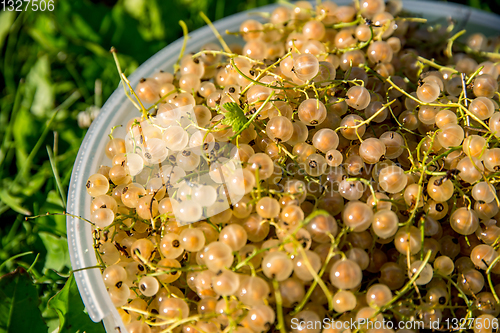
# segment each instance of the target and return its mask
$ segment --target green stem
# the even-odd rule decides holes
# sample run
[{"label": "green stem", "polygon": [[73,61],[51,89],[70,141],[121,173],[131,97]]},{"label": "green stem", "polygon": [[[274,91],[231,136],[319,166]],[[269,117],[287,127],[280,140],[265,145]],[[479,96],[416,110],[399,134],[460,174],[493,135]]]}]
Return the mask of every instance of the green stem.
[{"label": "green stem", "polygon": [[188,29],[186,24],[183,20],[179,20],[179,25],[181,26],[183,33],[183,43],[177,60],[175,64],[174,65],[174,74],[178,72],[180,68],[180,63],[184,54],[188,39],[189,39],[189,35]]},{"label": "green stem", "polygon": [[198,13],[210,28],[213,32],[214,34],[221,44],[224,50],[228,53],[232,53],[231,49],[229,47],[222,37],[213,24],[209,18],[202,12]]},{"label": "green stem", "polygon": [[450,58],[452,57],[452,47],[455,40],[459,37],[466,33],[466,31],[465,29],[458,32],[449,39],[448,42],[447,47],[445,51],[445,55]]},{"label": "green stem", "polygon": [[500,300],[493,285],[491,278],[491,271],[494,266],[500,261],[500,255],[496,257],[488,267],[486,271],[488,283],[490,287],[491,291],[491,292],[493,295],[497,304],[500,304]]},{"label": "green stem", "polygon": [[282,298],[281,293],[279,287],[278,281],[274,280],[273,281],[273,287],[275,291],[275,294],[277,309],[278,324],[276,328],[282,333],[286,333],[282,304]]},{"label": "green stem", "polygon": [[247,128],[249,127],[252,122],[256,119],[259,114],[270,100],[271,100],[275,93],[274,90],[267,98],[264,102],[259,108],[252,116],[230,139],[232,140],[238,136],[240,134]]},{"label": "green stem", "polygon": [[18,258],[31,254],[33,254],[33,251],[28,251],[23,253],[17,254],[11,257],[6,260],[1,264],[0,265],[0,270],[10,261],[12,261]]},{"label": "green stem", "polygon": [[[388,309],[408,291],[412,286],[419,276],[422,271],[425,267],[429,260],[433,251],[429,250],[426,255],[424,259],[414,275],[410,279],[396,294],[387,304],[377,310],[368,320],[372,320],[378,315]],[[359,331],[359,327],[352,332],[356,333]]]}]

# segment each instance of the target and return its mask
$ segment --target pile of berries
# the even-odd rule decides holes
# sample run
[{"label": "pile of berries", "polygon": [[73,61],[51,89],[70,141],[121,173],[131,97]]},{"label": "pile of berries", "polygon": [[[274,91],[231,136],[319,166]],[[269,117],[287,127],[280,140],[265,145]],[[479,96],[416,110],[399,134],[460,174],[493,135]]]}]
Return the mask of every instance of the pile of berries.
[{"label": "pile of berries", "polygon": [[496,192],[500,181],[499,38],[488,38],[478,33],[461,40],[452,20],[431,25],[404,12],[399,0],[358,0],[348,7],[326,0],[314,7],[304,0],[266,14],[267,24],[249,18],[239,26],[244,46],[209,43],[196,54],[181,55],[173,74],[161,71],[128,89],[132,102],[143,115],[128,121],[125,138],[112,137],[105,148],[109,162],[88,179],[87,190],[93,199],[90,209],[97,257],[104,268],[103,277],[110,296],[129,332],[236,332],[332,332],[378,331],[368,325],[354,328],[332,324],[327,328],[307,323],[360,321],[379,322],[423,321],[425,329],[451,318],[476,318],[471,328],[477,333],[491,332],[494,327],[476,326],[500,315],[500,203]]}]

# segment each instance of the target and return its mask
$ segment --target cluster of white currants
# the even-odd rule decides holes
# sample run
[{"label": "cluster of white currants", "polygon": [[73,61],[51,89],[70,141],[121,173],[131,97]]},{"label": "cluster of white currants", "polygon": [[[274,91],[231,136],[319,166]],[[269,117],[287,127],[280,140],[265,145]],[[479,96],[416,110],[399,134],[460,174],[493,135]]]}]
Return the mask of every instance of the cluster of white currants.
[{"label": "cluster of white currants", "polygon": [[[240,25],[244,46],[208,43],[196,54],[180,55],[179,68],[173,74],[161,71],[139,83],[135,90],[143,116],[129,120],[125,138],[111,138],[105,149],[112,166],[102,166],[87,182],[98,259],[106,266],[103,275],[109,293],[130,333],[147,332],[302,332],[319,333],[321,328],[293,328],[291,322],[370,320],[422,321],[425,328],[435,327],[434,322],[454,318],[479,317],[483,322],[500,315],[500,202],[497,195],[500,167],[499,59],[500,38],[474,34],[463,42],[450,37],[454,26],[424,24],[424,20],[403,14],[401,0],[360,0],[347,7],[326,0],[314,7],[304,0],[272,11],[266,24],[250,19]],[[489,333],[492,329],[474,327],[475,333]],[[343,332],[329,327],[324,333]]]},{"label": "cluster of white currants", "polygon": [[[164,206],[159,199],[168,194],[168,201],[176,220],[182,223],[193,223],[217,214],[229,208],[231,204],[240,201],[244,193],[242,168],[238,155],[234,153],[236,147],[228,142],[216,142],[213,136],[198,129],[196,117],[192,105],[177,107],[164,104],[159,107],[157,116],[146,119],[134,118],[129,123],[129,130],[124,139],[112,138],[106,146],[106,154],[112,161],[114,167],[101,169],[108,172],[109,181],[118,188],[125,197],[122,201],[126,207],[137,209],[139,216],[144,219],[151,219],[155,215],[169,213],[163,209],[160,213],[158,208]],[[104,175],[94,174],[87,183],[88,192],[94,197],[105,197],[109,189],[108,180]],[[98,208],[92,212],[91,221],[101,228],[108,227],[114,220],[114,212],[109,208]]]}]

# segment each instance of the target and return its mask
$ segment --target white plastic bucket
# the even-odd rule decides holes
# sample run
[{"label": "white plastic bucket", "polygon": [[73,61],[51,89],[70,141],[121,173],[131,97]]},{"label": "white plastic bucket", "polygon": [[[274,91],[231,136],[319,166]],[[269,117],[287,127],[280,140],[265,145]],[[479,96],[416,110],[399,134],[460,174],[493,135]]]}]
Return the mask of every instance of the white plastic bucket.
[{"label": "white plastic bucket", "polygon": [[[117,125],[125,125],[128,120],[140,114],[127,99],[121,86],[119,86],[104,105],[97,119],[93,122],[82,143],[75,162],[70,182],[68,200],[68,213],[89,219],[91,198],[87,193],[85,186],[88,178],[95,173],[101,164],[111,165],[104,152],[110,128]],[[431,20],[446,17],[451,17],[460,23],[466,22],[465,28],[471,32],[482,32],[487,35],[498,34],[500,30],[500,16],[469,8],[465,6],[449,3],[422,1],[404,1],[404,9]],[[107,292],[99,269],[95,268],[78,271],[74,273],[81,296],[91,319],[96,322],[102,320],[107,332],[127,332],[119,315],[112,303]],[[68,243],[72,266],[74,270],[97,265],[90,225],[82,220],[67,216],[67,223]],[[178,57],[183,41],[179,39],[154,55],[137,69],[129,78],[132,86],[136,86],[140,79],[151,75],[160,69],[170,71]],[[252,12],[270,12],[279,5],[271,5],[245,12],[239,13],[213,23],[222,36],[226,30],[237,31],[240,25],[248,16]],[[206,26],[191,33],[186,49],[186,53],[198,51],[205,43],[218,42],[209,27]],[[223,36],[228,43],[237,42],[240,40],[233,36]],[[123,129],[116,129],[115,136],[123,136]],[[341,5],[349,4],[349,0],[335,1]]]}]

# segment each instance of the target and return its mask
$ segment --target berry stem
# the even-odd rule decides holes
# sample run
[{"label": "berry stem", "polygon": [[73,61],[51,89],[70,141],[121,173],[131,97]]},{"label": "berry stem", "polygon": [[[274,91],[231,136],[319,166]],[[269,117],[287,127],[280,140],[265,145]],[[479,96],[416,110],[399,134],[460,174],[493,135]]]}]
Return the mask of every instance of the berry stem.
[{"label": "berry stem", "polygon": [[252,124],[259,114],[269,102],[272,98],[274,96],[275,92],[273,91],[266,99],[256,112],[252,115],[244,125],[230,138],[231,140],[238,136],[239,135]]},{"label": "berry stem", "polygon": [[[319,272],[318,275],[321,278],[325,272],[328,265],[330,261],[335,255],[340,254],[344,257],[345,256],[343,252],[339,253],[335,251],[340,243],[340,239],[348,232],[348,228],[343,228],[335,238],[330,235],[330,238],[332,238],[332,243],[324,263]],[[303,299],[295,308],[291,313],[291,315],[295,315],[297,313],[301,311],[308,301],[314,290],[317,285],[317,281],[314,280]]]},{"label": "berry stem", "polygon": [[348,178],[344,180],[351,182],[352,181],[359,181],[368,186],[372,195],[374,199],[375,204],[376,206],[379,200],[376,197],[372,182],[366,179],[358,177],[353,177],[355,178]]},{"label": "berry stem", "polygon": [[147,111],[149,111],[155,108],[161,103],[169,96],[178,92],[179,92],[179,88],[178,90],[177,88],[173,90],[161,97],[158,101],[148,108],[147,107]]},{"label": "berry stem", "polygon": [[122,81],[122,82],[126,82],[125,83],[129,89],[129,90],[138,102],[140,106],[139,109],[142,113],[142,118],[144,119],[148,119],[149,114],[139,98],[132,87],[129,80],[128,79],[125,75],[126,74],[121,73]]},{"label": "berry stem", "polygon": [[493,295],[497,304],[500,304],[500,300],[493,285],[493,283],[491,277],[491,271],[494,266],[499,262],[500,262],[500,255],[496,255],[498,256],[491,262],[486,271],[487,277],[487,279],[491,292]]},{"label": "berry stem", "polygon": [[361,15],[357,15],[357,19],[350,22],[345,22],[334,24],[330,27],[333,29],[340,29],[348,27],[358,25],[356,24],[360,23],[363,18]]},{"label": "berry stem", "polygon": [[121,80],[123,86],[124,92],[127,97],[138,110],[140,111],[142,110],[140,106],[133,99],[130,95],[129,91],[127,91],[127,85],[123,78],[124,74],[123,73],[117,56],[117,52],[115,48],[113,46],[110,51],[112,53],[115,64]]},{"label": "berry stem", "polygon": [[374,38],[374,34],[372,25],[369,25],[370,32],[370,36],[369,38],[366,42],[362,42],[357,45],[353,47],[342,49],[334,49],[330,51],[337,53],[338,54],[343,54],[347,52],[356,50],[360,50],[364,48],[370,44],[373,40]]},{"label": "berry stem", "polygon": [[182,19],[178,22],[182,29],[183,33],[183,43],[177,60],[175,64],[174,65],[174,76],[180,69],[180,63],[182,58],[183,58],[186,46],[189,39],[189,34],[188,29],[186,24]]},{"label": "berry stem", "polygon": [[198,13],[210,28],[213,32],[216,37],[219,41],[223,48],[226,52],[232,54],[232,52],[231,50],[220,34],[215,27],[209,18],[202,12]]},{"label": "berry stem", "polygon": [[281,293],[279,288],[279,284],[277,280],[273,280],[272,284],[275,292],[276,304],[277,312],[278,324],[276,328],[282,333],[286,333],[283,311],[282,302],[282,298]]},{"label": "berry stem", "polygon": [[439,65],[433,61],[420,56],[418,56],[417,59],[421,62],[435,68],[439,70],[447,70],[452,72],[453,73],[458,74],[459,72],[453,68]]},{"label": "berry stem", "polygon": [[467,32],[466,31],[465,29],[458,32],[450,38],[448,40],[447,46],[445,51],[444,52],[446,56],[450,58],[453,56],[452,51],[452,47],[455,40]]},{"label": "berry stem", "polygon": [[51,213],[47,212],[47,213],[43,215],[29,216],[25,217],[25,220],[35,219],[40,217],[49,216],[68,216],[85,221],[86,222],[97,228],[94,223],[87,219],[83,218],[84,217],[74,215],[66,212],[58,213]]},{"label": "berry stem", "polygon": [[[392,305],[404,295],[411,287],[417,279],[430,259],[432,252],[433,251],[429,250],[421,264],[415,273],[410,279],[396,294],[387,304],[379,308],[368,320],[371,320],[381,313],[383,313],[386,309],[390,309]],[[359,333],[359,328],[356,328],[352,333]]]}]

